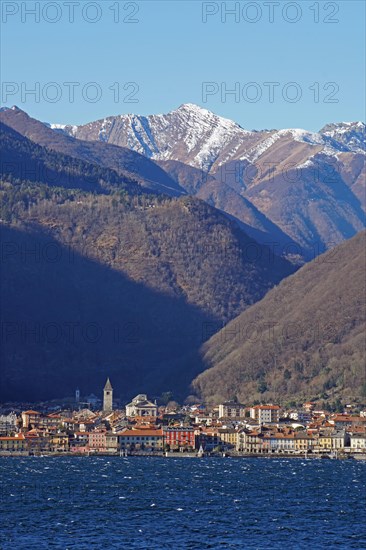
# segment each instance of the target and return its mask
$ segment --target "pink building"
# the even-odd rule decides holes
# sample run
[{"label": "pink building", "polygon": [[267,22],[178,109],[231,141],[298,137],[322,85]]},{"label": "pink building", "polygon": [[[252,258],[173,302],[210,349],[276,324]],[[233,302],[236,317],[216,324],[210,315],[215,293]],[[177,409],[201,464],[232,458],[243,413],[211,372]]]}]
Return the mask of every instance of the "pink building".
[{"label": "pink building", "polygon": [[96,431],[90,432],[89,435],[89,448],[91,452],[106,452],[107,450],[106,439],[106,431],[97,430]]}]

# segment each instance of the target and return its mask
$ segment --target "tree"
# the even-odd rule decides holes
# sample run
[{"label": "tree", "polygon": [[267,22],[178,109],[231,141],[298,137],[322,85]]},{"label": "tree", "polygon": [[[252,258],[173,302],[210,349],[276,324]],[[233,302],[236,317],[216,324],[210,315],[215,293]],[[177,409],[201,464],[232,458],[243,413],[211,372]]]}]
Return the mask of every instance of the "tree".
[{"label": "tree", "polygon": [[286,380],[290,380],[292,376],[291,370],[290,372],[287,368],[284,372],[284,379]]},{"label": "tree", "polygon": [[262,394],[268,390],[268,387],[265,381],[263,380],[261,380],[258,385],[258,392]]},{"label": "tree", "polygon": [[161,394],[160,401],[161,401],[163,405],[166,405],[170,402],[168,401],[172,401],[173,395],[174,394],[170,391],[166,391]]}]

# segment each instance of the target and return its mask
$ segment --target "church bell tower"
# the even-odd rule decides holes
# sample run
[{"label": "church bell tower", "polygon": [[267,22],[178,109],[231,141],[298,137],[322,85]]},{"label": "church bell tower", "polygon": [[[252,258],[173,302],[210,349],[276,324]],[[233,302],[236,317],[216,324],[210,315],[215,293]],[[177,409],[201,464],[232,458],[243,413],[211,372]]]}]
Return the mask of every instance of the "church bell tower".
[{"label": "church bell tower", "polygon": [[113,389],[110,382],[109,378],[108,378],[104,388],[103,405],[103,411],[106,412],[111,412],[113,409]]}]

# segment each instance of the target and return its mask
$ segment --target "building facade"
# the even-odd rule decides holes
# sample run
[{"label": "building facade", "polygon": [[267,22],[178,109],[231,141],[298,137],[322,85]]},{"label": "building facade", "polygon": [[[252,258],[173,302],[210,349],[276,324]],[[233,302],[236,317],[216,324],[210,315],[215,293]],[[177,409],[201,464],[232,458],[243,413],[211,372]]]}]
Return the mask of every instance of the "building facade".
[{"label": "building facade", "polygon": [[169,446],[173,450],[195,449],[195,435],[193,427],[183,427],[163,427],[164,446]]},{"label": "building facade", "polygon": [[279,421],[279,417],[280,407],[276,405],[258,405],[250,408],[250,417],[258,421],[259,424],[265,424],[276,423]]},{"label": "building facade", "polygon": [[9,435],[17,430],[17,416],[15,413],[11,413],[7,415],[0,415],[0,435],[5,435],[3,436]]},{"label": "building facade", "polygon": [[163,433],[162,429],[128,429],[118,434],[119,446],[121,450],[135,450],[158,451],[163,451]]},{"label": "building facade", "polygon": [[226,402],[219,405],[219,418],[240,418],[245,416],[245,406],[241,404],[232,402]]}]

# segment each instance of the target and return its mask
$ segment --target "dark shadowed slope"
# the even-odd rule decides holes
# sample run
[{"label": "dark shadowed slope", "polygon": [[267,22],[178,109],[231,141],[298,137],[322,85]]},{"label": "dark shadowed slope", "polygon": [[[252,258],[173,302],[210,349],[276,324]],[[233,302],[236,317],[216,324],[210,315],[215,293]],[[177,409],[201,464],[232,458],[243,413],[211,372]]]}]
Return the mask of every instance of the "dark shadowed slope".
[{"label": "dark shadowed slope", "polygon": [[135,178],[128,176],[122,176],[115,171],[74,157],[69,156],[41,146],[23,136],[11,128],[0,122],[0,174],[3,180],[9,179],[37,183],[43,183],[52,187],[61,187],[67,189],[78,189],[98,193],[105,193],[116,191],[125,192],[131,194],[141,194],[148,191],[140,186]]},{"label": "dark shadowed slope", "polygon": [[190,381],[202,368],[198,354],[199,345],[225,322],[256,301],[293,269],[286,261],[272,257],[268,250],[251,240],[223,215],[197,199],[166,199],[151,196],[97,195],[32,184],[3,182],[0,191],[0,218],[9,220],[2,228],[2,277],[1,281],[2,325],[6,333],[1,358],[1,398],[39,398],[71,394],[75,384],[95,392],[106,373],[112,375],[118,391],[128,394],[144,390],[155,394],[172,389],[177,397],[185,395]]},{"label": "dark shadowed slope", "polygon": [[42,232],[4,228],[1,232],[3,255],[1,281],[1,313],[2,343],[0,355],[0,400],[37,400],[73,395],[77,385],[85,394],[100,389],[107,376],[111,376],[117,396],[127,397],[135,392],[147,391],[158,396],[164,389],[173,390],[176,395],[184,395],[190,380],[199,366],[197,350],[201,341],[202,324],[210,319],[197,307],[187,304],[186,299],[168,296],[131,281],[124,275],[99,262],[80,255]]}]

